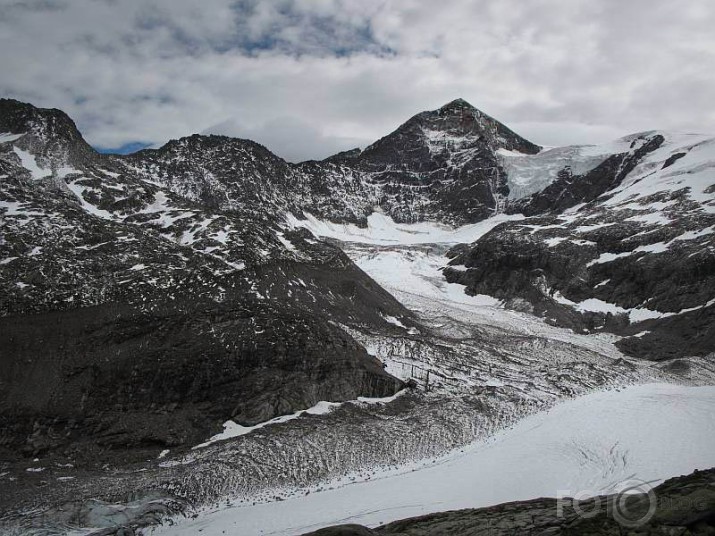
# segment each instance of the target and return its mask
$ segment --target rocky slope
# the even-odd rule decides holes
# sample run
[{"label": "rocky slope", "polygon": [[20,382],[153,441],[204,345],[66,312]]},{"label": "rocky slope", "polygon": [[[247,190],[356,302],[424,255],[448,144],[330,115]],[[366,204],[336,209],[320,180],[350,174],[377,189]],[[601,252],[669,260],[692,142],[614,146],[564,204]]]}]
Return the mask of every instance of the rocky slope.
[{"label": "rocky slope", "polygon": [[430,219],[452,224],[460,224],[477,222],[503,210],[508,193],[507,176],[498,159],[498,151],[515,151],[522,155],[539,153],[541,148],[522,138],[494,119],[473,107],[463,99],[457,99],[434,111],[424,112],[413,117],[392,133],[374,143],[358,154],[345,160],[353,166],[368,173],[368,181],[381,186],[380,206],[398,222],[412,222]]},{"label": "rocky slope", "polygon": [[147,180],[158,182],[179,194],[216,208],[240,210],[309,212],[317,217],[337,222],[352,222],[364,225],[367,217],[378,206],[398,222],[413,222],[431,219],[456,224],[477,222],[504,209],[508,193],[507,176],[498,159],[498,151],[516,151],[525,154],[536,154],[540,148],[517,135],[500,123],[460,98],[435,111],[424,112],[414,116],[390,134],[366,148],[338,154],[321,162],[288,163],[254,142],[218,136],[194,136],[171,141],[158,150],[144,150],[130,156],[116,159],[117,164]]},{"label": "rocky slope", "polygon": [[[125,157],[96,154],[64,113],[0,99],[0,163],[3,240],[0,244],[1,377],[7,432],[3,444],[30,454],[69,444],[89,430],[103,430],[104,414],[132,414],[126,426],[106,428],[107,446],[177,445],[203,436],[229,416],[249,425],[325,399],[338,400],[365,394],[389,394],[400,386],[336,323],[389,330],[387,319],[399,318],[410,328],[411,313],[356,267],[341,251],[294,224],[304,217],[363,225],[376,207],[398,223],[431,220],[452,224],[476,222],[502,212],[523,214],[527,219],[504,222],[474,244],[453,248],[446,280],[465,285],[467,293],[492,295],[514,309],[526,310],[582,332],[610,331],[627,336],[618,344],[627,352],[652,359],[708,354],[715,348],[713,228],[713,140],[696,136],[675,137],[657,132],[634,135],[607,146],[541,149],[459,98],[435,111],[420,113],[366,149],[341,153],[322,162],[288,163],[254,142],[218,136],[191,136]],[[156,415],[184,413],[174,429],[139,425],[147,408]]]},{"label": "rocky slope", "polygon": [[218,430],[225,419],[252,424],[314,405],[317,401],[391,395],[402,383],[385,373],[381,364],[334,322],[387,327],[384,316],[411,316],[404,308],[360,270],[339,249],[315,239],[308,231],[290,230],[274,213],[238,203],[221,205],[192,191],[190,182],[164,185],[92,151],[65,114],[3,99],[0,108],[0,150],[2,229],[0,248],[0,349],[0,403],[3,425],[2,446],[9,457],[61,451],[68,455],[96,459],[108,448],[142,450],[196,444]]},{"label": "rocky slope", "polygon": [[[561,325],[588,332],[607,330],[626,336],[618,345],[627,353],[655,360],[686,355],[709,355],[715,348],[714,320],[715,306],[715,138],[652,132],[628,137],[607,148],[614,153],[589,171],[573,175],[567,158],[560,161],[563,166],[548,186],[530,196],[512,202],[508,210],[532,216],[500,225],[474,244],[453,249],[451,267],[444,271],[448,280],[466,285],[468,293],[487,294],[506,301],[506,305],[531,311]],[[587,153],[602,151],[585,148]]]}]

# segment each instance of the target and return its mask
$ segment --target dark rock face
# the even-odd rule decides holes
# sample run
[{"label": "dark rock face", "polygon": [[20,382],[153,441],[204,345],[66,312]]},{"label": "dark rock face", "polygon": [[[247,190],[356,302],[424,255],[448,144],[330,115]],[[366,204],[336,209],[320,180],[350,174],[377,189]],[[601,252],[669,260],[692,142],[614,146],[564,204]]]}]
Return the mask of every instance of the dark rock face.
[{"label": "dark rock face", "polygon": [[[647,535],[703,535],[715,533],[715,468],[668,480],[654,489],[655,513],[647,520],[637,526],[629,527],[619,523],[612,512],[623,512],[622,506],[617,506],[618,496],[601,497],[578,503],[578,511],[570,500],[563,500],[561,516],[557,500],[548,498],[502,504],[491,507],[438,513],[397,521],[375,529],[370,529],[357,525],[345,525],[321,529],[305,536],[362,536],[373,535],[428,536],[446,534],[457,536],[479,534],[502,535],[524,534],[533,535],[591,535],[596,536],[632,534]],[[633,495],[627,499],[628,520],[646,519],[651,502],[649,495]],[[579,515],[579,511],[593,514],[587,516]]]},{"label": "dark rock face", "polygon": [[441,168],[446,158],[453,155],[458,151],[473,149],[483,150],[489,148],[493,150],[504,149],[530,154],[538,153],[541,148],[522,138],[494,119],[475,108],[462,99],[457,99],[434,111],[423,112],[413,117],[393,132],[377,141],[365,149],[359,156],[360,166],[373,171],[382,171],[393,166],[414,172],[433,171]]},{"label": "dark rock face", "polygon": [[0,319],[4,356],[0,366],[0,376],[5,387],[1,403],[3,419],[16,438],[26,437],[25,445],[19,445],[25,454],[35,456],[60,447],[112,448],[172,447],[195,444],[220,428],[217,424],[229,418],[248,426],[313,405],[320,400],[340,401],[363,396],[388,396],[400,388],[400,383],[383,372],[382,365],[342,330],[308,315],[276,309],[275,305],[251,304],[216,306],[172,302],[170,306],[146,314],[115,305]]},{"label": "dark rock face", "polygon": [[390,134],[374,143],[353,159],[354,166],[369,173],[369,180],[381,187],[380,203],[396,221],[410,222],[432,219],[458,224],[476,222],[502,210],[508,194],[506,176],[497,159],[496,150],[503,149],[530,154],[538,153],[540,148],[517,135],[506,127],[460,98],[437,110],[416,115]]},{"label": "dark rock face", "polygon": [[[711,306],[715,281],[715,260],[710,249],[704,246],[712,238],[705,234],[701,240],[675,242],[671,249],[656,254],[648,253],[653,244],[669,243],[682,233],[682,229],[674,228],[644,235],[641,226],[634,222],[613,223],[609,226],[587,232],[578,232],[580,221],[561,226],[555,217],[531,221],[542,229],[533,233],[527,225],[512,223],[496,228],[470,247],[453,250],[454,259],[444,273],[448,281],[464,284],[468,294],[487,294],[506,301],[519,298],[531,303],[534,313],[556,324],[587,332],[604,330],[627,336],[617,344],[628,354],[654,360],[659,360],[691,355],[708,355],[715,347],[713,331],[715,309]],[[575,309],[574,304],[597,300],[595,312]],[[623,256],[604,263],[593,262],[614,251]],[[546,229],[550,225],[560,226],[560,230]]]}]

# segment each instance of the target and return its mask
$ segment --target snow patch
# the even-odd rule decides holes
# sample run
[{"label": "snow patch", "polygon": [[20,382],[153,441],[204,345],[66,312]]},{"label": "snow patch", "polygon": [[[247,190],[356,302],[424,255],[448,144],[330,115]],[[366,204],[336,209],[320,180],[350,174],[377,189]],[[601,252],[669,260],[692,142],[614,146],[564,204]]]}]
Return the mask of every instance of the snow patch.
[{"label": "snow patch", "polygon": [[0,143],[6,143],[10,142],[15,141],[25,135],[24,133],[17,134],[9,133],[0,133]]},{"label": "snow patch", "polygon": [[302,220],[289,213],[286,217],[289,227],[294,228],[302,227],[307,229],[317,236],[339,240],[345,242],[354,242],[368,244],[384,245],[397,244],[423,244],[438,243],[453,244],[474,242],[498,225],[507,221],[517,221],[525,219],[523,215],[510,215],[500,214],[477,223],[454,228],[435,222],[423,222],[411,224],[404,224],[396,223],[391,217],[375,211],[367,219],[367,228],[362,228],[352,224],[339,224],[318,219],[308,213],[304,213],[306,219]]},{"label": "snow patch", "polygon": [[41,168],[37,163],[34,155],[17,147],[13,147],[14,151],[19,158],[21,163],[21,166],[30,172],[33,179],[38,180],[51,176],[51,171]]}]

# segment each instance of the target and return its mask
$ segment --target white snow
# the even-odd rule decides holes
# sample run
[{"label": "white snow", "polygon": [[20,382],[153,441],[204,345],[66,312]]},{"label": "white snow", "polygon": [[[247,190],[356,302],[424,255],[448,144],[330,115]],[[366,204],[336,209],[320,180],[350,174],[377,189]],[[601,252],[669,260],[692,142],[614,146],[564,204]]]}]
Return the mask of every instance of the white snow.
[{"label": "white snow", "polygon": [[554,293],[553,298],[558,302],[562,304],[571,306],[575,309],[581,312],[596,312],[618,314],[627,312],[627,310],[616,305],[594,298],[590,298],[580,302],[574,302],[566,298],[558,291]]},{"label": "white snow", "polygon": [[106,175],[113,178],[117,178],[121,176],[119,173],[114,172],[104,169],[100,169],[101,172]]},{"label": "white snow", "polygon": [[77,174],[81,174],[81,171],[78,170],[69,166],[63,166],[55,169],[55,175],[59,178],[63,179],[70,175]]},{"label": "white snow", "polygon": [[24,133],[17,134],[9,133],[0,133],[0,143],[6,143],[10,142],[15,141],[25,135]]},{"label": "white snow", "polygon": [[375,252],[355,251],[348,252],[357,265],[391,293],[403,292],[430,299],[448,302],[453,305],[496,307],[500,304],[499,300],[485,295],[470,296],[465,294],[463,285],[447,282],[441,272],[450,260],[431,249],[411,249],[379,250]]},{"label": "white snow", "polygon": [[227,244],[230,235],[233,231],[229,230],[228,226],[223,229],[218,231],[210,236],[210,238],[219,242],[225,245]]},{"label": "white snow", "polygon": [[487,506],[509,501],[564,495],[609,493],[620,482],[633,478],[651,482],[715,466],[715,387],[687,387],[665,384],[649,384],[594,393],[558,404],[550,410],[529,417],[488,439],[424,465],[385,471],[377,478],[276,502],[223,508],[207,512],[192,520],[176,519],[177,525],[158,527],[153,534],[189,535],[200,532],[204,536],[239,534],[246,536],[263,534],[282,535],[300,534],[333,524],[358,523],[372,526],[398,519],[439,511]]},{"label": "white snow", "polygon": [[[611,226],[617,224],[614,222],[603,222],[598,224],[586,225],[580,226],[574,229],[575,232],[582,233],[592,232],[592,231]],[[564,218],[559,217],[560,220]]]},{"label": "white snow", "polygon": [[[642,162],[630,173],[619,187],[609,193],[617,194],[605,201],[606,205],[620,209],[643,210],[656,210],[650,214],[639,215],[628,219],[648,223],[666,224],[670,221],[661,211],[672,202],[645,203],[639,207],[638,200],[660,192],[672,192],[687,188],[689,197],[702,204],[703,211],[715,214],[715,192],[706,190],[715,184],[715,139],[704,135],[653,131],[633,134],[609,143],[589,146],[574,146],[560,147],[544,150],[535,155],[525,155],[502,150],[496,152],[507,173],[510,199],[524,198],[543,189],[555,180],[558,172],[568,166],[574,175],[581,175],[589,171],[613,154],[633,152],[646,142],[639,137],[645,136],[652,137],[659,134],[664,136],[665,142],[656,150],[646,155]],[[677,153],[687,153],[682,157],[664,170],[663,165],[667,159]]]},{"label": "white snow", "polygon": [[395,325],[404,329],[408,329],[406,327],[400,320],[393,316],[389,315],[382,315],[386,322]]},{"label": "white snow", "polygon": [[692,240],[711,234],[715,231],[715,226],[711,226],[706,228],[694,231],[688,231],[674,238],[671,243],[675,241]]},{"label": "white snow", "polygon": [[193,447],[193,449],[198,449],[209,445],[216,442],[244,435],[265,427],[280,423],[284,423],[298,418],[304,415],[322,415],[330,412],[345,403],[352,403],[356,402],[365,403],[388,403],[405,393],[401,391],[391,397],[378,398],[358,397],[357,401],[337,402],[321,401],[309,408],[304,410],[300,410],[294,413],[277,417],[253,426],[243,426],[230,420],[226,421],[223,425],[225,431],[213,436],[205,442]]},{"label": "white snow", "polygon": [[[666,140],[657,150],[647,155],[644,159],[626,178],[621,185],[608,194],[614,194],[604,202],[608,206],[617,206],[629,202],[636,202],[640,199],[661,192],[670,193],[685,189],[689,198],[701,204],[702,211],[715,214],[715,191],[711,188],[715,183],[715,139],[696,134],[662,133]],[[666,169],[661,168],[668,158],[677,153],[687,153],[683,156]]]},{"label": "white snow", "polygon": [[140,214],[158,214],[157,223],[165,228],[171,226],[178,220],[194,216],[194,212],[188,211],[181,211],[170,205],[171,200],[166,195],[163,191],[159,190],[154,194],[154,198],[151,204],[147,205],[143,210],[139,211]]},{"label": "white snow", "polygon": [[67,183],[68,188],[75,194],[84,210],[90,214],[105,219],[110,220],[115,219],[113,214],[103,209],[100,209],[94,205],[86,201],[83,196],[83,192],[94,190],[93,188],[80,184],[77,182]]},{"label": "white snow", "polygon": [[598,258],[592,260],[586,264],[587,268],[596,264],[601,264],[611,262],[617,259],[629,256],[634,252],[630,251],[629,252],[613,253],[609,252],[601,253]]},{"label": "white snow", "polygon": [[296,247],[289,240],[284,237],[283,233],[277,231],[276,236],[283,246],[289,251],[296,251]]},{"label": "white snow", "polygon": [[627,309],[611,303],[595,298],[590,298],[580,302],[574,302],[563,296],[559,291],[554,293],[553,298],[559,303],[573,307],[576,311],[583,312],[610,313],[614,315],[620,314],[624,314],[628,315],[630,323],[635,323],[651,319],[662,318],[676,315],[688,311],[681,311],[677,313],[656,311],[642,307]]},{"label": "white snow", "polygon": [[52,175],[51,170],[46,170],[40,167],[37,163],[34,155],[17,147],[13,147],[14,151],[19,158],[21,163],[21,166],[30,172],[33,179],[37,180],[45,178]]},{"label": "white snow", "polygon": [[544,240],[548,247],[553,247],[564,241],[569,239],[566,237],[556,237],[552,238],[549,238]]},{"label": "white snow", "polygon": [[438,243],[453,244],[473,242],[503,222],[525,219],[523,215],[510,215],[500,214],[478,223],[455,228],[434,222],[425,222],[410,224],[404,224],[396,223],[391,217],[379,212],[374,212],[368,217],[367,228],[362,228],[352,224],[339,224],[317,219],[309,213],[305,213],[306,220],[300,220],[291,214],[287,214],[287,223],[291,228],[302,227],[309,229],[312,233],[320,237],[331,238],[347,242],[355,242],[367,244],[385,245],[396,244],[421,244]]},{"label": "white snow", "polygon": [[668,250],[668,244],[663,242],[649,244],[637,247],[633,252],[634,253],[642,252],[651,253],[660,253],[664,252]]},{"label": "white snow", "polygon": [[357,401],[364,404],[385,404],[389,403],[393,401],[399,397],[404,395],[408,390],[404,389],[395,394],[387,397],[380,397],[376,398],[368,397],[358,397]]},{"label": "white snow", "polygon": [[209,440],[193,447],[193,449],[198,449],[209,445],[216,442],[244,435],[273,424],[284,423],[298,418],[304,415],[321,415],[326,414],[345,403],[382,404],[388,403],[403,395],[407,391],[403,390],[394,395],[387,397],[374,398],[368,397],[359,397],[354,401],[338,402],[320,401],[310,408],[286,415],[280,416],[253,426],[243,426],[230,420],[226,421],[223,425],[224,431],[211,437]]},{"label": "white snow", "polygon": [[450,156],[454,153],[471,151],[478,137],[473,135],[461,135],[450,134],[440,129],[433,130],[428,128],[423,127],[422,131],[430,153],[437,154],[446,151]]},{"label": "white snow", "polygon": [[527,197],[543,189],[557,179],[558,172],[570,165],[573,174],[578,175],[588,172],[602,162],[611,154],[609,146],[568,146],[548,149],[533,155],[527,155],[520,153],[501,149],[496,151],[501,163],[507,173],[510,199],[518,199]]}]

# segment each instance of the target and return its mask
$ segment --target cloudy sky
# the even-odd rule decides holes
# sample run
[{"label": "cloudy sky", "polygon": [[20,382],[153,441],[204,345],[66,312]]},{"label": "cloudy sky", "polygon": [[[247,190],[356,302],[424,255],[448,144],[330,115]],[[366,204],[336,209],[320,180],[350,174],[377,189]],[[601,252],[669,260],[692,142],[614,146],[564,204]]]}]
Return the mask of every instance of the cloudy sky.
[{"label": "cloudy sky", "polygon": [[603,141],[631,132],[657,128],[715,133],[715,1],[699,0],[367,0],[0,0],[0,95],[68,111],[92,145],[107,149],[133,144],[156,144],[196,132],[213,132],[255,139],[289,160],[321,158],[340,150],[369,144],[421,110],[432,109],[460,96],[539,144],[554,145]]}]

